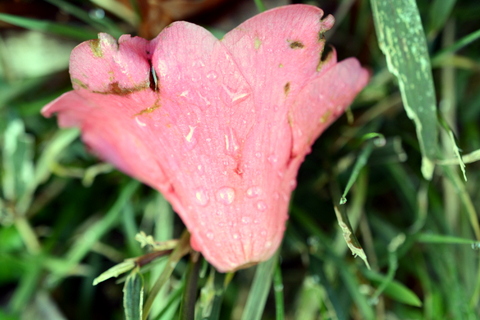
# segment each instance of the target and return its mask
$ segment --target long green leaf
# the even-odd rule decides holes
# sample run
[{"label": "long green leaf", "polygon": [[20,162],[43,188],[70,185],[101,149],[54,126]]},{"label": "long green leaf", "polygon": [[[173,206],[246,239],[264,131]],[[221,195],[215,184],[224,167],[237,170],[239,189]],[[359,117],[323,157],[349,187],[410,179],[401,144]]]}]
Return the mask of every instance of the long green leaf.
[{"label": "long green leaf", "polygon": [[53,22],[46,20],[42,20],[20,17],[12,15],[0,13],[0,20],[17,26],[32,30],[42,31],[80,40],[84,40],[93,39],[97,37],[97,33],[80,27],[75,27],[63,24]]},{"label": "long green leaf", "polygon": [[65,256],[68,262],[57,274],[51,275],[49,282],[50,285],[54,285],[72,269],[76,264],[80,262],[91,249],[94,243],[96,242],[108,231],[116,224],[120,222],[120,215],[125,204],[130,198],[139,186],[140,184],[136,181],[132,181],[125,186],[114,204],[102,219],[88,229],[71,247],[71,248]]},{"label": "long green leaf", "polygon": [[425,179],[431,180],[435,166],[434,162],[437,150],[437,127],[436,102],[429,56],[423,27],[415,0],[371,0],[372,8],[379,45],[385,55],[390,72],[397,77],[405,110],[409,118],[414,121],[422,154],[422,173]]},{"label": "long green leaf", "polygon": [[[418,307],[422,305],[421,301],[416,294],[404,285],[397,281],[393,280],[389,281],[383,292],[387,295],[399,302]],[[363,269],[364,273],[367,278],[374,282],[379,283],[383,283],[387,281],[387,277],[376,272]]]},{"label": "long green leaf", "polygon": [[140,274],[138,269],[135,269],[127,278],[123,291],[124,293],[123,303],[124,307],[125,317],[126,320],[142,320],[143,302],[144,292],[142,275]]},{"label": "long green leaf", "polygon": [[265,305],[272,283],[272,279],[274,272],[278,256],[278,252],[274,256],[267,261],[262,263],[258,265],[243,314],[241,320],[260,320],[264,311]]}]

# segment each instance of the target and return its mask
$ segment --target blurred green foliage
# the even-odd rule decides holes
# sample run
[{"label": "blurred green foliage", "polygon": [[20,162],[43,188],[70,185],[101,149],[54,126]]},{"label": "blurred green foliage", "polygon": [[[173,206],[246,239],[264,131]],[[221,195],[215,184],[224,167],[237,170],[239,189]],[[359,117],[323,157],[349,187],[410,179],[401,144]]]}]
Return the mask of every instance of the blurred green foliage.
[{"label": "blurred green foliage", "polygon": [[[479,220],[480,196],[480,90],[480,8],[476,0],[371,0],[307,1],[336,16],[336,28],[327,34],[329,43],[335,46],[341,58],[354,55],[371,70],[372,79],[346,115],[321,136],[300,170],[283,245],[277,256],[259,266],[229,274],[219,274],[195,253],[186,257],[189,235],[162,196],[95,159],[83,146],[76,130],[59,130],[55,120],[40,117],[40,108],[70,88],[67,70],[69,52],[79,41],[95,37],[96,32],[134,33],[141,19],[135,10],[106,0],[86,1],[47,0],[43,4],[69,21],[0,13],[0,20],[23,28],[0,30],[0,144],[1,156],[0,243],[0,319],[145,319],[149,313],[151,319],[215,319],[477,319],[480,312]],[[367,256],[371,269],[351,255],[335,216],[336,205]],[[267,9],[280,4],[252,0],[253,8]],[[223,6],[213,13],[235,15],[236,7]],[[100,280],[106,280],[93,287],[94,279],[113,266]],[[175,238],[181,240],[159,247],[157,242]],[[227,32],[212,24],[215,35]],[[209,28],[208,18],[200,19]],[[140,242],[155,250],[149,252]]]}]

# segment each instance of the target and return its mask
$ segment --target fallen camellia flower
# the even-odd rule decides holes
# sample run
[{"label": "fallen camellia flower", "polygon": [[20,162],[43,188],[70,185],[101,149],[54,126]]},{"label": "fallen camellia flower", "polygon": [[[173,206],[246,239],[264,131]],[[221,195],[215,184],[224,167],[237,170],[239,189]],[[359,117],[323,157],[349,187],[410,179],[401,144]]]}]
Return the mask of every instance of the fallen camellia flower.
[{"label": "fallen camellia flower", "polygon": [[219,40],[202,27],[186,22],[174,22],[151,41],[127,35],[122,36],[117,43],[111,36],[101,33],[98,39],[85,42],[76,47],[71,54],[70,72],[74,90],[66,93],[42,109],[45,117],[58,112],[60,127],[80,127],[84,142],[103,159],[161,192],[181,217],[191,234],[191,246],[202,253],[209,262],[221,272],[236,270],[269,259],[280,245],[284,232],[291,192],[295,188],[297,171],[314,141],[345,109],[368,81],[368,73],[353,58],[337,63],[334,51],[324,61],[320,61],[325,42],[323,35],[335,22],[331,15],[322,20],[323,11],[315,7],[306,5],[290,5],[264,12],[243,23]]}]

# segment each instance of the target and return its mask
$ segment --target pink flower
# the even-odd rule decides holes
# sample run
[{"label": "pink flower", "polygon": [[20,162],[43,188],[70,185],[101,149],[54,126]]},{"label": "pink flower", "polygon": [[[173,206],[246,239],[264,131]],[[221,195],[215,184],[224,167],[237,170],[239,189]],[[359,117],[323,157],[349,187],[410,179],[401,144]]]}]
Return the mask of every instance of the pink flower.
[{"label": "pink flower", "polygon": [[368,81],[368,74],[353,58],[337,63],[335,51],[324,61],[320,60],[324,45],[323,33],[332,27],[334,20],[331,15],[321,20],[323,12],[316,7],[305,5],[291,5],[264,12],[243,23],[219,40],[201,27],[187,22],[176,22],[165,29],[152,41],[124,35],[117,41],[107,34],[100,34],[98,39],[82,43],[73,50],[70,63],[70,72],[74,89],[44,107],[42,111],[45,116],[58,113],[60,127],[80,127],[84,142],[103,159],[114,164],[121,170],[160,191],[173,206],[191,233],[191,246],[203,254],[209,262],[222,272],[238,269],[266,260],[278,249],[283,236],[291,191],[295,188],[297,171],[314,141],[344,110]]}]

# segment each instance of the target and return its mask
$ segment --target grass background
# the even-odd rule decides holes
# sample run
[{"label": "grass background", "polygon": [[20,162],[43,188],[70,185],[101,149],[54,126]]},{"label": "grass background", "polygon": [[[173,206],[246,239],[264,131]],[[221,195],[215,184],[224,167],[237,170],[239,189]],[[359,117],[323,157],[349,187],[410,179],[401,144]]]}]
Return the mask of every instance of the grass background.
[{"label": "grass background", "polygon": [[[480,193],[480,49],[480,5],[474,0],[379,0],[307,1],[336,16],[336,25],[327,35],[328,43],[336,47],[340,59],[355,56],[372,71],[372,79],[347,113],[321,136],[301,168],[290,208],[290,219],[279,255],[263,264],[231,274],[218,274],[200,257],[192,254],[182,258],[187,240],[183,226],[161,195],[100,162],[86,151],[75,130],[59,130],[54,119],[45,119],[38,114],[42,106],[71,88],[67,70],[69,52],[78,42],[96,37],[97,32],[144,34],[161,23],[139,17],[141,2],[132,1],[136,10],[128,9],[128,1],[112,6],[109,0],[82,1],[49,0],[45,1],[5,1],[0,4],[0,139],[1,154],[0,249],[0,319],[146,319],[148,308],[151,319],[252,319],[480,319],[479,223]],[[279,6],[287,1],[251,1],[225,3],[187,19],[207,26],[218,36],[263,8]],[[148,252],[135,238],[139,230],[159,241],[181,239],[174,252],[159,248],[155,251],[167,254],[137,269],[129,258],[141,263]],[[341,220],[348,219],[372,269],[350,254],[333,208],[338,207]],[[125,271],[117,280],[109,279],[92,287],[93,279],[117,264],[114,273]]]}]

